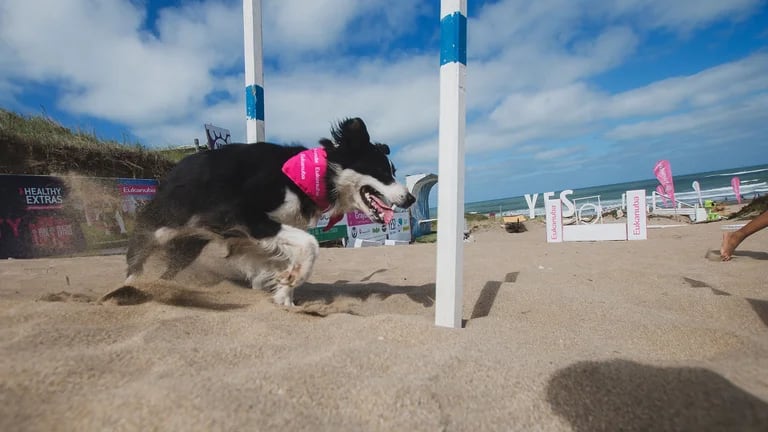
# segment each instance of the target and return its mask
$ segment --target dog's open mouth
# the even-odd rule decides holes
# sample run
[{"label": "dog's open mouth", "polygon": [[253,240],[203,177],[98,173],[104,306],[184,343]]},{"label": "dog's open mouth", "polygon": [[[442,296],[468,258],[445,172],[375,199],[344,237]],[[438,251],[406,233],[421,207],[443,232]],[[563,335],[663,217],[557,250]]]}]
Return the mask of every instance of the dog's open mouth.
[{"label": "dog's open mouth", "polygon": [[388,205],[377,191],[371,187],[367,186],[364,186],[359,190],[364,203],[369,207],[369,215],[375,222],[388,224],[394,218],[394,211],[391,206]]}]

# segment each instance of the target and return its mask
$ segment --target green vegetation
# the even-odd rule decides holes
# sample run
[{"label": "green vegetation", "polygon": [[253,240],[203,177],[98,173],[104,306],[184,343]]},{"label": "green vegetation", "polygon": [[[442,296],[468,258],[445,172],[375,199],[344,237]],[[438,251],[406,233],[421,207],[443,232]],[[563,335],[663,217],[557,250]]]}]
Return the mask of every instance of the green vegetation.
[{"label": "green vegetation", "polygon": [[484,214],[472,213],[469,213],[465,214],[465,219],[466,219],[468,223],[474,222],[485,221],[489,220],[488,216]]},{"label": "green vegetation", "polygon": [[71,173],[99,177],[158,178],[165,174],[175,163],[178,159],[175,155],[167,155],[162,152],[147,149],[139,143],[108,141],[99,139],[94,133],[81,130],[73,131],[45,116],[23,116],[0,108],[0,174],[27,174],[46,175]]},{"label": "green vegetation", "polygon": [[431,233],[420,236],[415,239],[416,244],[417,243],[435,243],[437,240],[437,233],[435,232],[431,232]]},{"label": "green vegetation", "polygon": [[188,146],[184,147],[176,147],[154,150],[159,154],[168,159],[174,162],[178,162],[185,157],[190,154],[196,153],[199,150],[192,146]]}]

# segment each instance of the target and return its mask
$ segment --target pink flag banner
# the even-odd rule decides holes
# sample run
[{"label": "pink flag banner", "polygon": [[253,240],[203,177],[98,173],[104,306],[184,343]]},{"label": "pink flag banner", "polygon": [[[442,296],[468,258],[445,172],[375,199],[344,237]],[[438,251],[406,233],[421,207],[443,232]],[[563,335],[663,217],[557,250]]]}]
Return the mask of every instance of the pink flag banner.
[{"label": "pink flag banner", "polygon": [[654,173],[661,184],[665,193],[671,201],[673,207],[676,205],[673,179],[670,164],[668,160],[662,160],[657,162],[653,169]]},{"label": "pink flag banner", "polygon": [[740,178],[737,176],[731,179],[731,185],[736,196],[737,201],[740,205],[742,201],[742,198],[740,194]]},{"label": "pink flag banner", "polygon": [[666,196],[663,186],[659,184],[656,188],[656,191],[662,199],[663,204],[665,207],[669,206],[669,201],[667,197]]}]

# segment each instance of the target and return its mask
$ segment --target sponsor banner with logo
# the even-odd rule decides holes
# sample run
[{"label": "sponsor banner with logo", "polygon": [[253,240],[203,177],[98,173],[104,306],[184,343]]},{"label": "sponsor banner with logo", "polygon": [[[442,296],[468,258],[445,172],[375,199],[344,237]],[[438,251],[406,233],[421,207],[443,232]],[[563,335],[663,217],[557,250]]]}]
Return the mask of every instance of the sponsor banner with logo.
[{"label": "sponsor banner with logo", "polygon": [[387,229],[387,240],[407,241],[410,242],[411,238],[410,216],[408,211],[395,212],[393,218],[385,228]]},{"label": "sponsor banner with logo", "polygon": [[331,228],[325,231],[324,227],[319,227],[309,228],[308,232],[317,238],[319,243],[330,241],[342,239],[347,237],[347,233],[348,227],[342,224],[336,224]]},{"label": "sponsor banner with logo", "polygon": [[117,179],[117,185],[120,195],[126,196],[153,197],[157,191],[157,183],[155,180],[139,179]]},{"label": "sponsor banner with logo", "polygon": [[545,200],[546,222],[546,234],[547,242],[551,243],[554,242],[563,242],[562,215],[562,201],[559,199],[550,199]]},{"label": "sponsor banner with logo", "polygon": [[120,250],[127,245],[128,234],[132,228],[137,211],[156,194],[157,184],[156,180],[18,175],[0,175],[0,258],[28,258],[57,256],[84,253],[96,253]]},{"label": "sponsor banner with logo", "polygon": [[83,234],[76,219],[69,188],[60,178],[45,176],[26,176],[0,175],[0,258],[28,258],[76,252],[84,248],[85,243]]},{"label": "sponsor banner with logo", "polygon": [[329,224],[329,214],[323,213],[316,226],[309,228],[309,232],[315,236],[320,242],[344,238],[348,239],[348,245],[354,245],[354,240],[358,239],[376,242],[382,245],[388,240],[392,240],[410,242],[411,236],[410,217],[408,211],[395,212],[393,219],[387,225],[374,222],[364,214],[359,212],[350,212],[345,214],[342,219],[325,232],[324,228]]},{"label": "sponsor banner with logo", "polygon": [[627,240],[647,240],[647,213],[645,192],[644,188],[639,190],[631,190],[626,192],[627,208]]},{"label": "sponsor banner with logo", "polygon": [[358,212],[347,213],[346,217],[348,226],[348,236],[349,244],[353,244],[353,239],[359,239],[377,242],[384,245],[385,240],[411,241],[410,220],[409,214],[406,210],[402,212],[396,212],[389,224],[381,224],[370,220],[365,214]]}]

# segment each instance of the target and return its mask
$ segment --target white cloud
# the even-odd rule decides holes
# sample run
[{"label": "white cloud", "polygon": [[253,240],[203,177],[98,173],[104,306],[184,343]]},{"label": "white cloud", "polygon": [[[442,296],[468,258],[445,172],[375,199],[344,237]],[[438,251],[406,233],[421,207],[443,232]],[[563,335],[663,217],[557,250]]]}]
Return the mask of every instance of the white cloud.
[{"label": "white cloud", "polygon": [[615,97],[608,110],[618,116],[644,115],[667,111],[685,105],[693,107],[704,107],[729,99],[749,96],[755,92],[768,89],[768,77],[763,71],[768,70],[768,54],[759,53],[740,60],[711,68],[689,76],[669,78],[638,89],[625,92]]},{"label": "white cloud", "polygon": [[[219,34],[229,34],[229,24],[235,19],[242,19],[238,11],[215,3],[192,6],[179,12],[163,12],[160,17],[157,37],[142,29],[145,11],[127,1],[95,2],[79,0],[50,1],[46,13],[40,13],[40,3],[14,0],[4,6],[0,37],[11,47],[16,78],[58,84],[63,92],[59,103],[68,112],[86,114],[132,125],[150,125],[187,117],[202,105],[206,93],[217,89],[212,71],[234,55],[220,50],[230,38]],[[205,33],[195,37],[195,31]]]},{"label": "white cloud", "polygon": [[639,25],[651,28],[665,28],[677,32],[687,32],[699,27],[706,25],[717,19],[725,19],[738,20],[761,5],[762,0],[732,0],[728,1],[714,0],[678,0],[674,1],[658,0],[619,0],[612,2],[595,2],[603,6],[596,10],[602,10],[613,17],[633,17]]},{"label": "white cloud", "polygon": [[[529,134],[525,139],[545,138],[573,134],[574,127],[580,130],[601,121],[632,121],[636,117],[644,118],[652,116],[677,114],[678,110],[705,109],[725,101],[740,100],[750,100],[760,92],[768,90],[768,75],[762,72],[768,69],[768,55],[759,53],[741,60],[712,68],[693,75],[670,78],[646,86],[615,94],[608,94],[599,90],[590,88],[582,82],[576,82],[567,86],[524,93],[511,93],[490,115],[490,119],[502,130]],[[616,138],[620,135],[612,134],[610,138]],[[512,134],[511,141],[518,142]]]},{"label": "white cloud", "polygon": [[326,51],[341,40],[347,25],[350,20],[362,12],[362,3],[354,0],[322,0],[316,1],[290,0],[264,2],[263,20],[264,26],[264,39],[277,52],[287,50],[292,53],[299,53],[313,50]]},{"label": "white cloud", "polygon": [[[680,114],[674,114],[656,119],[620,125],[607,132],[606,137],[618,140],[629,140],[672,135],[686,133],[696,137],[719,135],[729,135],[746,125],[764,124],[763,129],[768,129],[764,122],[768,120],[768,93],[763,92],[742,100],[723,105],[713,106]],[[768,87],[763,89],[768,91]]]},{"label": "white cloud", "polygon": [[547,161],[548,160],[561,159],[566,156],[583,152],[585,147],[581,146],[574,146],[572,147],[567,147],[559,148],[538,152],[533,155],[534,159]]},{"label": "white cloud", "polygon": [[327,56],[343,56],[349,48],[365,42],[376,42],[384,44],[402,35],[413,31],[412,26],[416,19],[433,9],[423,3],[411,0],[311,0],[265,0],[263,4],[263,36],[266,55],[278,58],[290,65],[297,63],[308,57],[314,59]]}]

